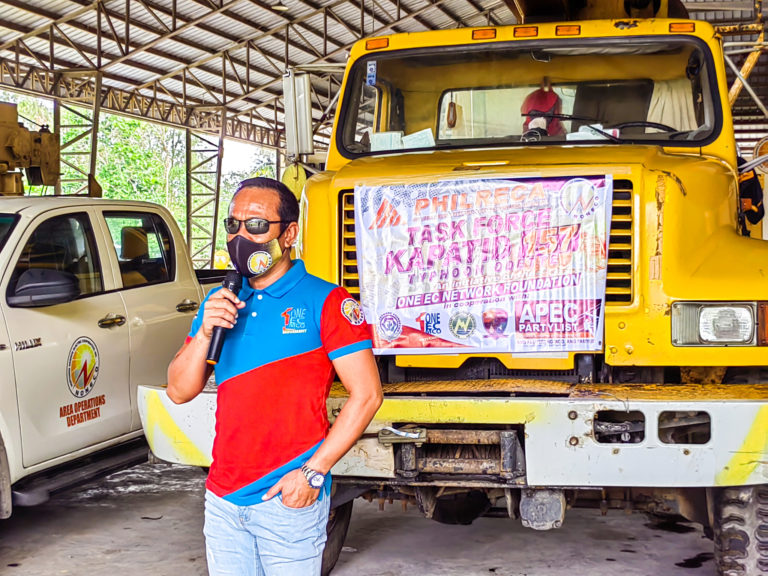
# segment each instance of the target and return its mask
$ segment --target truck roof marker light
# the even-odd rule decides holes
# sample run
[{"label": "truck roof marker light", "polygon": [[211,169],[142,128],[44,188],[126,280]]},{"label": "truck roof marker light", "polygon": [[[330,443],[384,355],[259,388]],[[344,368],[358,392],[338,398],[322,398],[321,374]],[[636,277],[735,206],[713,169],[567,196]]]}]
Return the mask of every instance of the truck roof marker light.
[{"label": "truck roof marker light", "polygon": [[374,50],[378,49],[387,48],[389,44],[389,38],[375,38],[373,39],[367,40],[365,46],[366,50]]},{"label": "truck roof marker light", "polygon": [[555,32],[556,36],[575,36],[580,35],[581,31],[580,25],[560,25],[556,27]]},{"label": "truck roof marker light", "polygon": [[758,302],[758,324],[757,328],[758,332],[757,339],[759,346],[768,346],[768,302]]},{"label": "truck roof marker light", "polygon": [[484,29],[477,29],[472,31],[472,40],[487,40],[496,38],[497,32],[495,28],[486,28]]},{"label": "truck roof marker light", "polygon": [[695,23],[691,22],[681,22],[677,23],[670,23],[669,28],[669,33],[691,33],[695,32]]},{"label": "truck roof marker light", "polygon": [[509,160],[500,160],[496,161],[492,160],[486,161],[467,161],[462,163],[462,166],[469,167],[499,166],[504,166],[509,164]]},{"label": "truck roof marker light", "polygon": [[538,36],[538,27],[534,26],[523,26],[514,28],[513,37],[533,37]]}]

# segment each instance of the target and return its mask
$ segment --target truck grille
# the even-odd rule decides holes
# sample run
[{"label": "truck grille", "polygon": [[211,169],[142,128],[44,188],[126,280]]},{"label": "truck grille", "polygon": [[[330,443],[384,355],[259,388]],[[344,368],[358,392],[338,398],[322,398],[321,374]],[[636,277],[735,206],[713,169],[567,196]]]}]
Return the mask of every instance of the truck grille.
[{"label": "truck grille", "polygon": [[[611,223],[607,274],[606,301],[607,305],[619,305],[632,302],[633,296],[633,223],[632,182],[628,180],[615,180],[612,219]],[[353,190],[341,190],[340,195],[340,220],[341,224],[340,253],[340,283],[356,298],[360,298],[359,278],[357,264],[354,215]]]},{"label": "truck grille", "polygon": [[606,305],[631,303],[633,299],[633,266],[634,262],[633,237],[633,215],[632,182],[628,180],[615,180],[613,184],[613,206],[610,233],[607,272],[606,295]]}]

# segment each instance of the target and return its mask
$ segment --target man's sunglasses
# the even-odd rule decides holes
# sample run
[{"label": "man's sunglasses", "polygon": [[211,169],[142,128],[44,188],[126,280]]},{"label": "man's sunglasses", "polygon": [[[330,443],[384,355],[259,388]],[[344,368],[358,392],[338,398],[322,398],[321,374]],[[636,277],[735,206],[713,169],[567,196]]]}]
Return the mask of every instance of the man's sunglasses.
[{"label": "man's sunglasses", "polygon": [[250,234],[257,235],[267,233],[271,224],[276,223],[289,223],[289,221],[284,221],[280,220],[276,221],[271,221],[261,218],[250,218],[243,221],[237,219],[233,217],[228,217],[223,220],[226,232],[229,234],[237,234],[240,229],[241,224],[244,223],[246,231]]}]

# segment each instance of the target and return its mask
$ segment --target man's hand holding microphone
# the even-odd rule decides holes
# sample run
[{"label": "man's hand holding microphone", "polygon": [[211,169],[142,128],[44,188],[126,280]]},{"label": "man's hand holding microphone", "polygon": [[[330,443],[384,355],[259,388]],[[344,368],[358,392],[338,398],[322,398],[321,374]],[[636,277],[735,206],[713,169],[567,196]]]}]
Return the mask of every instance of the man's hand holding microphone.
[{"label": "man's hand holding microphone", "polygon": [[224,279],[223,288],[211,294],[205,304],[201,325],[195,336],[184,344],[169,366],[167,395],[170,400],[178,404],[190,401],[202,391],[215,366],[219,359],[223,342],[228,330],[235,326],[237,319],[238,311],[247,305],[237,297],[242,284],[242,277],[237,271],[229,271]]},{"label": "man's hand holding microphone", "polygon": [[206,360],[207,364],[213,366],[218,363],[225,335],[225,330],[233,328],[237,320],[238,310],[244,308],[246,304],[237,297],[242,285],[242,276],[237,271],[231,270],[226,275],[222,285],[222,289],[211,295],[206,304],[201,329],[204,336],[211,339]]}]

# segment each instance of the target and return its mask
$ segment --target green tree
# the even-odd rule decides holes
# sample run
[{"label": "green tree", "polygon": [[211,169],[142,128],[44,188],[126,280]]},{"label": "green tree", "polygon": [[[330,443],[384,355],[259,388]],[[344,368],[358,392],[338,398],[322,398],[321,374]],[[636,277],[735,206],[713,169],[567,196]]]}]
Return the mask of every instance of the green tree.
[{"label": "green tree", "polygon": [[[220,187],[219,208],[219,220],[216,237],[216,249],[226,249],[226,235],[221,220],[227,216],[230,202],[240,182],[248,178],[260,176],[275,178],[275,156],[273,152],[254,147],[254,151],[250,159],[250,164],[247,169],[240,171],[230,171],[223,174]],[[226,155],[226,142],[224,147]]]}]

